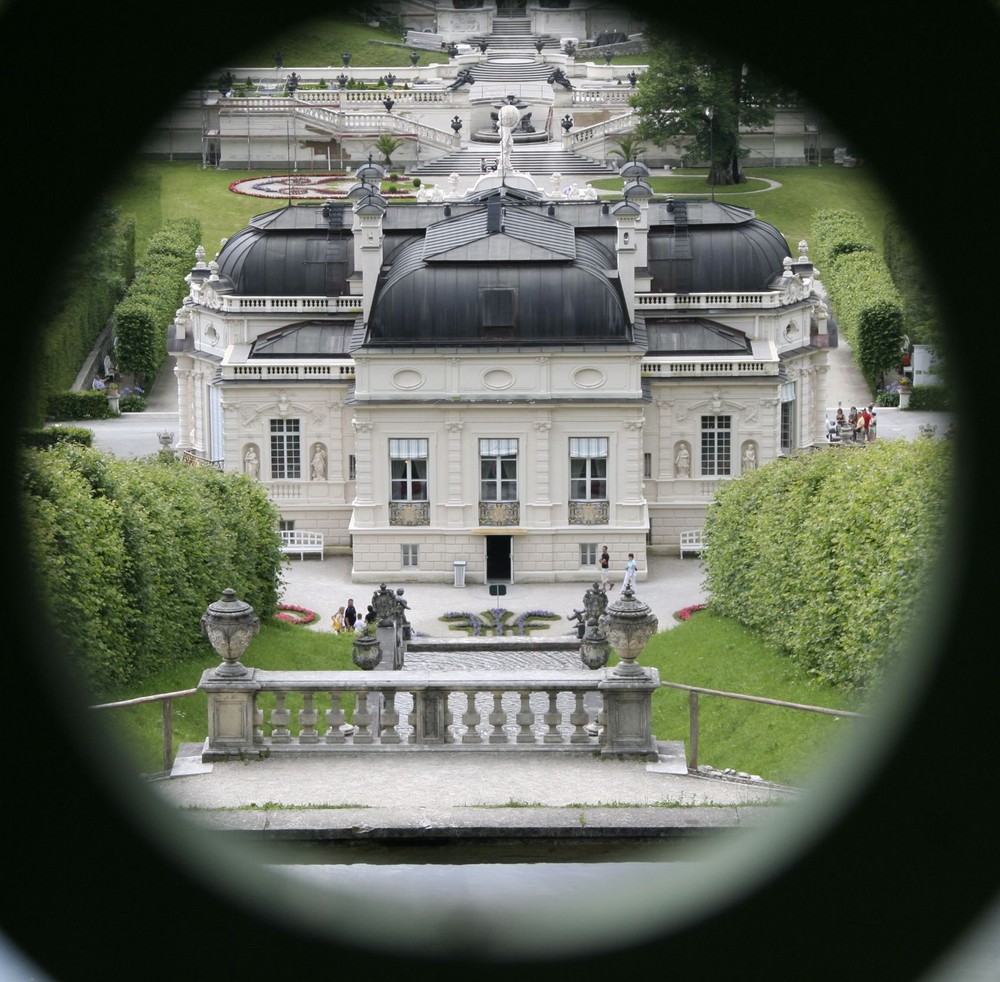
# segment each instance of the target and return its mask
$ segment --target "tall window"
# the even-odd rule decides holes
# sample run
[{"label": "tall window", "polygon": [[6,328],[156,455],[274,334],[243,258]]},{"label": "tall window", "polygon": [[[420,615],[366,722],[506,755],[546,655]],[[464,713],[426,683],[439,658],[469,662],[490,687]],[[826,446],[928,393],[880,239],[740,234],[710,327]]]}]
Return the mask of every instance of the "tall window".
[{"label": "tall window", "polygon": [[271,419],[270,424],[270,456],[271,476],[272,480],[289,480],[301,478],[301,450],[300,421],[296,419]]},{"label": "tall window", "polygon": [[602,501],[607,499],[607,484],[608,442],[607,438],[570,438],[569,444],[570,456],[570,499],[578,501]]},{"label": "tall window", "polygon": [[405,568],[419,566],[419,546],[416,544],[401,544],[401,565]]},{"label": "tall window", "polygon": [[701,475],[706,476],[726,476],[731,474],[731,417],[707,415],[701,417]]},{"label": "tall window", "polygon": [[795,383],[786,383],[781,386],[780,393],[781,402],[780,413],[780,450],[785,455],[789,454],[793,448],[793,436],[795,421]]},{"label": "tall window", "polygon": [[357,480],[357,458],[355,454],[350,454],[348,460],[348,480]]},{"label": "tall window", "polygon": [[428,439],[417,439],[389,439],[389,447],[391,482],[391,501],[428,501],[427,481],[428,469]]},{"label": "tall window", "polygon": [[480,500],[488,502],[518,501],[517,473],[518,455],[518,439],[480,439],[480,475],[481,479]]}]

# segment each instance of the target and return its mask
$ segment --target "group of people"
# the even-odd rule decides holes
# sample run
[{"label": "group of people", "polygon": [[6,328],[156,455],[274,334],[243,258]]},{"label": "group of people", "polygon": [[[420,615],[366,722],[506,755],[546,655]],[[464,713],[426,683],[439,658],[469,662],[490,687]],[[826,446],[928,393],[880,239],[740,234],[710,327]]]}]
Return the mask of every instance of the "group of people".
[{"label": "group of people", "polygon": [[[610,556],[607,545],[603,545],[599,561],[601,572],[601,581],[605,592],[611,591],[610,566]],[[627,588],[634,589],[637,564],[634,554],[630,552],[628,558],[621,588],[622,593]]]},{"label": "group of people", "polygon": [[[352,598],[349,598],[346,605],[339,608],[332,618],[333,633],[355,632],[359,615]],[[373,605],[368,605],[363,621],[366,626],[375,622],[376,616]]]},{"label": "group of people", "polygon": [[852,406],[846,415],[843,408],[838,405],[835,420],[827,422],[827,437],[830,442],[838,442],[842,440],[845,429],[850,433],[852,442],[857,443],[873,442],[876,438],[877,424],[877,413],[873,402],[867,406],[859,408]]}]

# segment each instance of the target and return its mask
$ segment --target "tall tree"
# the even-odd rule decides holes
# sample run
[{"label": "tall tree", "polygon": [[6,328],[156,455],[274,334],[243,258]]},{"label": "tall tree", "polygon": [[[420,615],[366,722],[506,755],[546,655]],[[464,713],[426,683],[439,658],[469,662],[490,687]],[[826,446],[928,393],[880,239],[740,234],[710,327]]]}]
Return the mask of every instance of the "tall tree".
[{"label": "tall tree", "polygon": [[640,77],[630,104],[637,109],[640,121],[636,129],[637,136],[660,145],[675,143],[683,149],[685,163],[710,161],[708,184],[723,185],[744,182],[741,160],[747,153],[740,148],[739,126],[758,127],[772,123],[775,108],[784,95],[779,87],[760,76],[736,53],[708,48],[703,43],[669,38],[646,32],[651,46],[648,55],[649,68]]}]

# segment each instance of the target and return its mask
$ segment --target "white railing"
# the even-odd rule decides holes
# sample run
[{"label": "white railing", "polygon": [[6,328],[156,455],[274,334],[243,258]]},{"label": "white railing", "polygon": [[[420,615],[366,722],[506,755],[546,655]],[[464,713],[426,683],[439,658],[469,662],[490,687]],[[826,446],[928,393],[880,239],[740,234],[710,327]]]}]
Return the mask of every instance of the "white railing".
[{"label": "white railing", "polygon": [[249,378],[257,381],[270,382],[297,381],[330,381],[339,379],[349,381],[355,378],[355,366],[353,361],[341,362],[308,362],[290,363],[284,362],[230,365],[222,366],[220,370],[221,378],[228,380]]},{"label": "white railing", "polygon": [[761,291],[755,292],[712,293],[689,293],[685,294],[671,293],[636,293],[635,298],[635,306],[645,308],[684,309],[686,308],[741,309],[752,307],[766,309],[774,309],[782,306],[782,293],[778,291]]},{"label": "white railing", "polygon": [[772,376],[778,374],[780,363],[776,360],[752,359],[733,359],[659,358],[646,356],[642,362],[641,370],[643,375],[649,377],[697,377],[706,375],[735,377],[748,376]]},{"label": "white railing", "polygon": [[220,296],[214,304],[214,308],[227,313],[240,313],[250,311],[259,314],[272,313],[305,315],[359,312],[363,309],[361,296],[280,297],[242,296]]},{"label": "white railing", "polygon": [[[312,753],[345,750],[425,749],[435,747],[482,751],[518,750],[656,755],[655,739],[650,732],[649,700],[660,683],[657,669],[647,669],[645,676],[617,679],[611,670],[494,672],[478,671],[429,671],[304,672],[248,670],[244,677],[217,677],[211,670],[203,674],[199,688],[207,693],[209,733],[204,759],[282,752]],[[637,700],[646,704],[646,710],[636,713]]]}]

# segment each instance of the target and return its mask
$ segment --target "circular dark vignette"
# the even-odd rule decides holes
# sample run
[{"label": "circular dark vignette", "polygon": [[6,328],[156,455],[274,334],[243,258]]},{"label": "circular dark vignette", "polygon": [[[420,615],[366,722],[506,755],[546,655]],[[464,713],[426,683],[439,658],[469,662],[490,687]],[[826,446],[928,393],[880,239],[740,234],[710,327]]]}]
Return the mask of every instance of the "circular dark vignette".
[{"label": "circular dark vignette", "polygon": [[[129,777],[104,760],[92,727],[81,726],[82,696],[64,681],[48,627],[36,619],[8,618],[14,642],[6,646],[6,731],[13,740],[5,759],[3,930],[14,944],[60,981],[90,977],[116,948],[145,949],[135,962],[154,977],[176,977],[198,964],[206,975],[328,967],[353,975],[432,969],[441,977],[496,977],[654,970],[714,979],[737,969],[743,953],[781,952],[768,966],[775,978],[839,979],[848,965],[863,978],[917,979],[997,893],[998,872],[988,857],[995,833],[992,815],[978,800],[984,777],[993,773],[996,659],[990,656],[993,560],[975,536],[989,536],[990,441],[973,453],[988,421],[988,356],[997,318],[979,282],[999,217],[997,195],[987,187],[1000,150],[988,98],[1000,91],[1000,21],[990,0],[901,9],[889,0],[805,6],[783,3],[713,4],[710,24],[697,4],[669,10],[669,25],[750,52],[761,68],[787,80],[851,134],[916,238],[947,309],[959,404],[958,483],[949,538],[954,550],[940,590],[940,652],[869,774],[836,804],[810,844],[788,864],[775,857],[773,878],[696,923],[665,927],[657,937],[622,949],[517,966],[367,952],[270,921],[196,873],[196,849],[188,866],[160,839],[155,817],[141,822]],[[259,38],[331,10],[328,4],[307,0],[290,13],[256,0],[227,9],[161,4],[132,17],[109,7],[9,0],[0,8],[7,115],[3,163],[8,213],[2,248],[7,287],[8,383],[3,390],[8,455],[16,459],[20,389],[31,384],[32,354],[58,288],[58,276],[96,194],[126,168],[142,133],[191,83]],[[8,611],[37,610],[36,592],[18,512],[17,467],[4,468]],[[657,6],[632,5],[649,20],[668,17]],[[194,930],[203,940],[197,950],[176,941]],[[39,183],[42,167],[54,177]]]}]

